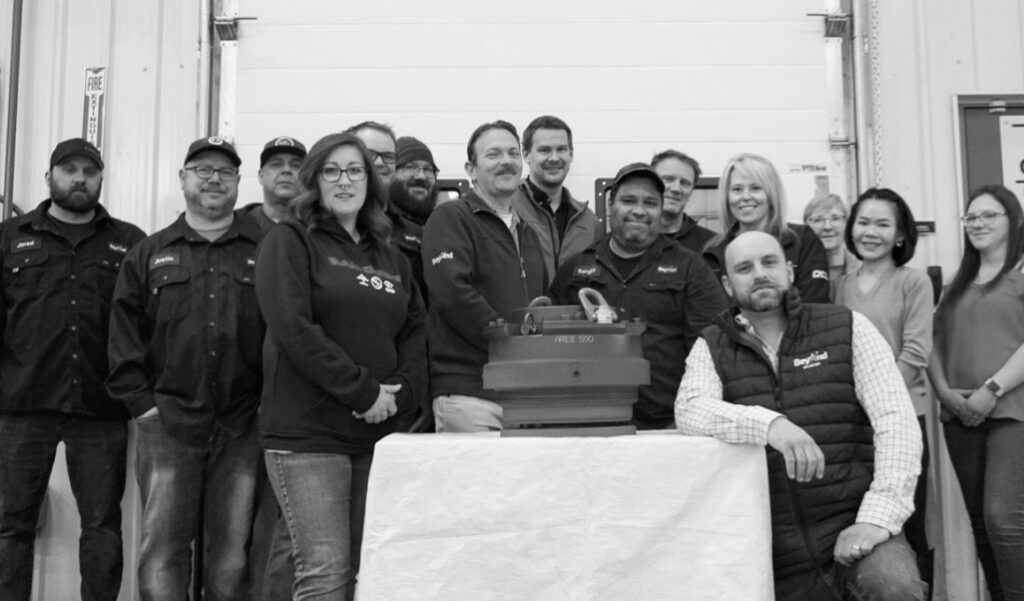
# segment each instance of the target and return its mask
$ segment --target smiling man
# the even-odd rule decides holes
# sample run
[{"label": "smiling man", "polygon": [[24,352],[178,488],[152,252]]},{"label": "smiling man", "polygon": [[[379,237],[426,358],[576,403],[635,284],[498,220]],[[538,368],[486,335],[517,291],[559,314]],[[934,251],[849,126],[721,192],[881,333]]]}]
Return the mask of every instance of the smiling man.
[{"label": "smiling man", "polygon": [[542,295],[548,280],[538,235],[519,218],[513,208],[513,197],[518,190],[523,166],[518,133],[512,124],[501,120],[480,125],[471,135],[467,148],[466,170],[474,188],[460,199],[438,205],[424,227],[422,248],[424,273],[429,299],[429,333],[430,385],[437,431],[485,431],[502,429],[502,411],[500,406],[484,397],[482,386],[482,369],[488,358],[488,344],[483,331],[490,322],[507,316],[511,310],[527,306],[534,297]]},{"label": "smiling man", "polygon": [[259,182],[263,191],[263,202],[250,204],[240,209],[244,214],[256,220],[261,230],[265,233],[286,215],[289,202],[302,191],[297,178],[298,171],[306,154],[306,147],[298,140],[288,136],[280,136],[267,142],[260,156]]},{"label": "smiling man", "polygon": [[554,277],[557,267],[592,244],[598,236],[598,225],[596,216],[586,203],[576,200],[564,185],[574,158],[573,135],[568,125],[556,116],[544,115],[533,120],[525,129],[523,135],[524,156],[529,166],[529,175],[522,183],[514,202],[517,214],[539,233],[549,277]]},{"label": "smiling man", "polygon": [[262,234],[254,221],[234,214],[238,190],[240,160],[233,146],[217,136],[197,140],[189,146],[179,177],[186,210],[172,225],[146,238],[128,253],[119,273],[112,303],[109,347],[110,371],[106,388],[134,416],[137,429],[137,475],[143,508],[138,580],[141,599],[184,599],[191,579],[189,556],[202,502],[206,539],[204,586],[218,598],[235,600],[245,594],[246,562],[254,511],[257,470],[263,469],[255,422],[262,386],[261,356],[264,328],[254,290],[255,251]]},{"label": "smiling man", "polygon": [[650,163],[665,185],[664,204],[662,214],[662,233],[669,237],[688,249],[699,254],[703,251],[704,247],[715,235],[713,231],[699,225],[685,210],[700,178],[701,170],[699,163],[693,158],[677,150],[669,149],[654,155]]},{"label": "smiling man", "polygon": [[651,384],[640,388],[638,401],[634,407],[633,421],[638,429],[665,429],[674,426],[673,404],[687,353],[701,330],[727,306],[725,297],[713,274],[699,255],[687,250],[660,234],[664,182],[651,167],[642,162],[624,166],[616,176],[610,194],[609,221],[612,232],[561,266],[551,288],[551,296],[560,304],[579,304],[578,291],[584,287],[591,287],[602,293],[611,306],[620,311],[620,319],[639,317],[647,323],[642,339],[644,357],[650,362]]}]

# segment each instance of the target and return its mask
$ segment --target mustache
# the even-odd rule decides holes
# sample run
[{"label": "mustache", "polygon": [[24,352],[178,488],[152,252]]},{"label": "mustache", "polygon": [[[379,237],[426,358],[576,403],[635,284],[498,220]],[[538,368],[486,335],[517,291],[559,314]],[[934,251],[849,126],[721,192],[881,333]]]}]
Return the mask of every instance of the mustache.
[{"label": "mustache", "polygon": [[562,168],[565,166],[565,162],[560,160],[555,160],[551,161],[548,161],[541,164],[542,169],[549,169]]},{"label": "mustache", "polygon": [[516,175],[518,171],[514,166],[505,166],[507,167],[502,167],[497,170],[496,173],[497,176],[505,175],[507,174]]}]

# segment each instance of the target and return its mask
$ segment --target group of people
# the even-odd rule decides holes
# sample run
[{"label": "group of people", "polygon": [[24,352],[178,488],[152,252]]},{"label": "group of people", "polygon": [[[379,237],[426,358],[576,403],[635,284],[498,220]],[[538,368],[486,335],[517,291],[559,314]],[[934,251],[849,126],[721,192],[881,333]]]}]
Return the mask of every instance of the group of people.
[{"label": "group of people", "polygon": [[935,392],[993,599],[1024,599],[1021,480],[1012,470],[1024,442],[1024,273],[1024,214],[1014,194],[999,186],[980,189],[966,206],[964,261],[935,312],[930,280],[908,266],[918,236],[908,204],[893,190],[872,187],[848,209],[835,195],[812,199],[802,225],[785,223],[785,191],[776,168],[762,156],[741,153],[728,161],[718,184],[723,233],[705,229],[684,211],[702,171],[696,159],[671,148],[618,170],[608,195],[606,234],[593,211],[564,187],[574,156],[572,130],[562,119],[541,115],[522,131],[502,120],[482,124],[469,137],[465,167],[473,188],[458,199],[438,204],[437,165],[428,146],[374,121],[324,136],[309,148],[287,135],[268,141],[259,158],[263,201],[237,208],[241,158],[228,140],[201,137],[188,147],[179,174],[186,209],[172,225],[151,235],[110,216],[99,203],[104,164],[98,148],[79,138],[57,144],[46,177],[51,196],[31,212],[0,224],[2,346],[0,350],[0,598],[29,599],[36,527],[58,441],[65,442],[71,486],[83,521],[80,548],[83,600],[116,599],[123,570],[120,501],[125,485],[128,418],[137,424],[136,472],[143,505],[138,585],[143,599],[186,599],[191,573],[191,546],[201,525],[206,599],[352,599],[374,444],[390,432],[470,432],[502,429],[502,411],[483,385],[487,325],[545,294],[558,304],[577,304],[580,288],[596,288],[625,319],[640,318],[652,383],[640,389],[633,424],[767,446],[777,599],[926,599],[928,542],[924,536],[923,417]]}]

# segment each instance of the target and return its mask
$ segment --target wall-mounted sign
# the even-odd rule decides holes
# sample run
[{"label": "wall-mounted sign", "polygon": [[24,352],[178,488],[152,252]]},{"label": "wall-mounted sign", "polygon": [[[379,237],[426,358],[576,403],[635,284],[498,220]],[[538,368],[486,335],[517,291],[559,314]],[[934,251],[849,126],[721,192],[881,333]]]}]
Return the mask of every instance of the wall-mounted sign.
[{"label": "wall-mounted sign", "polygon": [[104,120],[104,105],[106,74],[106,67],[86,68],[83,125],[83,137],[98,148],[102,148],[102,136]]},{"label": "wall-mounted sign", "polygon": [[1016,115],[1000,116],[1000,140],[1002,161],[1003,185],[1010,189],[1020,198],[1024,198],[1024,116]]}]

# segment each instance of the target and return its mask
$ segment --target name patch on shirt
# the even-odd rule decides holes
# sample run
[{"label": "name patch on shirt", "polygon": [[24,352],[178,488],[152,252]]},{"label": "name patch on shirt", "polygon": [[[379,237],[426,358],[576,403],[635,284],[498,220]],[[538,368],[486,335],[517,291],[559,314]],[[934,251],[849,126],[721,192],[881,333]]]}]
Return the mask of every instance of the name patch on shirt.
[{"label": "name patch on shirt", "polygon": [[177,253],[164,253],[151,257],[149,267],[150,270],[165,266],[180,265],[180,255]]},{"label": "name patch on shirt", "polygon": [[42,247],[42,240],[38,237],[23,237],[19,238],[13,239],[11,243],[11,252],[15,253],[38,249]]},{"label": "name patch on shirt", "polygon": [[586,277],[593,276],[599,273],[599,267],[595,265],[583,265],[581,266],[577,266],[575,270],[574,275],[578,276],[582,276]]},{"label": "name patch on shirt", "polygon": [[657,265],[657,273],[662,274],[676,274],[678,271],[678,266],[674,265]]},{"label": "name patch on shirt", "polygon": [[825,361],[827,361],[829,356],[827,351],[815,351],[804,357],[798,357],[793,359],[793,366],[802,368],[805,370],[820,366]]},{"label": "name patch on shirt", "polygon": [[126,245],[113,242],[108,242],[108,247],[110,250],[120,254],[126,254],[128,249]]}]

